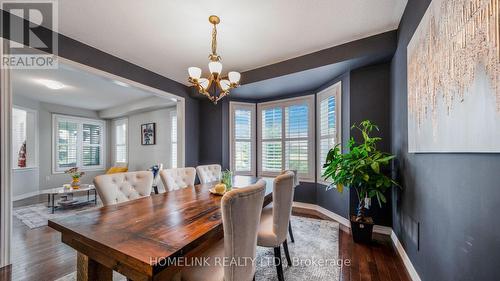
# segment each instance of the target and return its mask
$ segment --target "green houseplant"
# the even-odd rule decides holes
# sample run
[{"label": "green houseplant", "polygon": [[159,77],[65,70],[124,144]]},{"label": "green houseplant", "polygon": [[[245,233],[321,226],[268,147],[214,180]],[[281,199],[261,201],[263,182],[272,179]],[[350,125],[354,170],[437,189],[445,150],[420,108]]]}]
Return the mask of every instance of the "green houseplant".
[{"label": "green houseplant", "polygon": [[353,233],[353,237],[356,242],[366,242],[371,241],[371,235],[373,227],[373,222],[372,218],[366,216],[366,211],[372,198],[376,198],[379,206],[386,202],[385,192],[393,185],[399,186],[397,183],[384,173],[384,168],[388,166],[390,162],[395,156],[378,150],[376,146],[377,142],[381,141],[381,138],[370,136],[374,129],[378,131],[378,127],[369,120],[365,120],[358,124],[354,124],[350,129],[357,130],[362,134],[362,142],[358,143],[351,137],[347,146],[348,152],[343,154],[339,143],[329,151],[324,166],[325,170],[323,176],[325,180],[331,180],[332,184],[327,187],[327,190],[336,188],[338,192],[343,192],[344,187],[353,188],[355,189],[359,203],[356,215],[351,217],[351,224]]}]

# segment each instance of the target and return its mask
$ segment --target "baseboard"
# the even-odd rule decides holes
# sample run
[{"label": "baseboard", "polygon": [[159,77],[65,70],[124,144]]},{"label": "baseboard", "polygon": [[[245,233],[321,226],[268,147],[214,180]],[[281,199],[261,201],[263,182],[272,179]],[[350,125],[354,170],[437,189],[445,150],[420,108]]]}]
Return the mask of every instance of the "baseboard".
[{"label": "baseboard", "polygon": [[40,191],[33,191],[35,192],[31,192],[15,196],[12,197],[12,201],[16,201],[31,197],[36,196],[40,194]]},{"label": "baseboard", "polygon": [[[376,233],[382,234],[390,236],[393,244],[397,252],[403,261],[403,263],[412,281],[421,281],[421,280],[411,261],[405,251],[397,236],[394,232],[391,227],[375,225],[373,231]],[[346,218],[337,214],[318,205],[306,203],[298,202],[293,202],[293,208],[300,209],[304,209],[312,211],[329,218],[334,220],[347,227],[350,228],[350,221]]]},{"label": "baseboard", "polygon": [[391,239],[395,248],[403,261],[404,264],[410,276],[413,281],[421,281],[421,280],[411,261],[405,251],[403,246],[400,242],[396,234],[392,229],[391,232]]},{"label": "baseboard", "polygon": [[[298,202],[293,201],[293,207],[315,211],[325,216],[338,222],[344,226],[350,228],[350,221],[346,218],[331,211],[318,205],[306,203]],[[382,234],[390,236],[392,231],[390,227],[375,225],[373,231],[376,233]]]}]

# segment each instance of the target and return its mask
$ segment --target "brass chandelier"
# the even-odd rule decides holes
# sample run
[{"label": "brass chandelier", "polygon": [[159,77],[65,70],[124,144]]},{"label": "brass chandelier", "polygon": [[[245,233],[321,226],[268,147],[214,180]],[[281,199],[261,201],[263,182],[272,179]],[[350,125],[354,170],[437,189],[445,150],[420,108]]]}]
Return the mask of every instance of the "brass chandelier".
[{"label": "brass chandelier", "polygon": [[[209,22],[213,25],[212,34],[211,53],[208,57],[210,61],[208,65],[210,73],[209,78],[201,78],[201,69],[197,67],[189,67],[188,72],[189,76],[188,81],[196,87],[199,93],[206,96],[211,101],[215,104],[221,99],[229,94],[230,90],[238,87],[241,76],[239,72],[232,71],[228,73],[227,77],[221,75],[222,67],[221,58],[217,53],[217,29],[216,27],[220,22],[219,16],[214,15],[209,16]],[[210,93],[211,90],[214,93]]]}]

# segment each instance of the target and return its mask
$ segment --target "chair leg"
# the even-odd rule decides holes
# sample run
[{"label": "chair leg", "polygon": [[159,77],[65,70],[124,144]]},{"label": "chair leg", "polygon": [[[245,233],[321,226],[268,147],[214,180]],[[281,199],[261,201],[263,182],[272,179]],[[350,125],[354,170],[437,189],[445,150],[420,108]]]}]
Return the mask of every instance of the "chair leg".
[{"label": "chair leg", "polygon": [[292,262],[290,257],[288,248],[287,244],[287,240],[286,240],[283,242],[283,246],[285,254],[287,261],[288,266],[290,267],[292,266]]},{"label": "chair leg", "polygon": [[274,248],[274,253],[276,266],[278,278],[279,281],[284,281],[284,278],[282,264],[281,255],[280,246]]},{"label": "chair leg", "polygon": [[288,227],[289,233],[291,240],[292,243],[294,243],[294,238],[292,230],[291,221],[289,221],[289,225]]}]

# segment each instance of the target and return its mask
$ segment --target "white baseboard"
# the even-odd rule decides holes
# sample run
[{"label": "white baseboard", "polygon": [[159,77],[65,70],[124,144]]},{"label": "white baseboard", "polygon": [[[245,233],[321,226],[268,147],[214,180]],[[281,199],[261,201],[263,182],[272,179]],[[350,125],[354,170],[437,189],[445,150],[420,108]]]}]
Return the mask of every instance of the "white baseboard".
[{"label": "white baseboard", "polygon": [[12,201],[16,201],[31,197],[36,196],[40,194],[40,191],[33,191],[35,192],[31,192],[23,194],[22,194],[15,196],[12,197]]},{"label": "white baseboard", "polygon": [[[391,237],[392,242],[403,262],[407,271],[409,274],[412,281],[421,281],[421,280],[411,261],[405,251],[397,236],[391,227],[375,225],[373,231],[376,233],[387,235]],[[345,226],[350,228],[350,221],[346,218],[335,213],[320,206],[313,204],[298,202],[293,202],[293,207],[301,208],[316,211],[336,221]]]},{"label": "white baseboard", "polygon": [[393,244],[401,258],[402,259],[408,273],[413,281],[421,281],[421,280],[411,261],[408,256],[404,249],[403,245],[400,242],[395,232],[391,229],[391,234],[390,234]]}]

